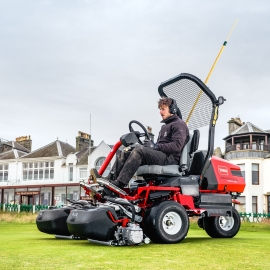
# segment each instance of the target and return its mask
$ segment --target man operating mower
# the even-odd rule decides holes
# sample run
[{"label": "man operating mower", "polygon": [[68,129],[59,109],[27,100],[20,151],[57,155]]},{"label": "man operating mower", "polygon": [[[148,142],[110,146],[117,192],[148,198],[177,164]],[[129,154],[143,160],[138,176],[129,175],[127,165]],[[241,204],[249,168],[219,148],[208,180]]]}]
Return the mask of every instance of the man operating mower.
[{"label": "man operating mower", "polygon": [[[161,123],[165,123],[162,126],[158,136],[157,143],[147,139],[144,141],[144,145],[139,145],[133,148],[128,147],[122,150],[120,154],[116,158],[116,160],[107,178],[111,183],[122,189],[123,187],[127,185],[132,177],[140,166],[145,165],[174,165],[179,164],[181,153],[184,146],[187,142],[189,138],[189,131],[187,126],[181,118],[180,110],[178,108],[175,100],[167,97],[163,97],[158,102],[158,106],[162,119]],[[92,180],[96,180],[96,178],[100,178],[96,169],[91,169],[90,172]]]}]

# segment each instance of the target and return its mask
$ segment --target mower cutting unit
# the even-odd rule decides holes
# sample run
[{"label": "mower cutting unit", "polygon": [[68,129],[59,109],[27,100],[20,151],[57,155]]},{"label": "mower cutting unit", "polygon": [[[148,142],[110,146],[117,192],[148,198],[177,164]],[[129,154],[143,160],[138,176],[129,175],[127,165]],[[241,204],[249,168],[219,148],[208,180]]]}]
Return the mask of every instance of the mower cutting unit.
[{"label": "mower cutting unit", "polygon": [[[244,191],[245,183],[239,167],[219,158],[213,156],[214,144],[214,133],[219,107],[224,101],[223,97],[217,98],[203,82],[193,75],[183,73],[161,84],[158,89],[160,96],[165,97],[170,97],[176,100],[182,114],[182,118],[188,125],[191,135],[182,152],[179,165],[170,165],[166,166],[150,165],[141,166],[136,173],[138,180],[131,180],[127,187],[120,189],[104,178],[97,178],[96,182],[81,182],[80,184],[91,198],[89,202],[81,203],[79,207],[71,209],[69,215],[64,217],[69,235],[79,238],[86,238],[91,242],[109,245],[131,245],[149,243],[150,240],[157,243],[179,243],[186,237],[189,227],[189,217],[198,216],[198,224],[209,236],[217,238],[232,238],[238,233],[240,226],[240,218],[238,213],[232,205],[232,200],[236,199]],[[129,151],[138,144],[143,144],[139,137],[146,137],[150,139],[149,135],[144,126],[138,122],[133,120],[129,124],[130,133],[123,135],[113,148],[104,162],[98,173],[102,175],[118,148],[123,145],[125,147],[124,151]],[[43,232],[53,234],[61,234],[60,229],[64,229],[62,235],[67,235],[66,228],[62,221],[57,225],[48,219],[43,225],[45,216],[57,216],[56,209],[52,209],[41,212],[37,218],[37,227]],[[198,128],[209,125],[208,149],[204,151],[198,150],[200,134]],[[132,124],[138,124],[144,132],[134,131]],[[55,226],[55,231],[51,229],[52,222]],[[66,209],[61,209],[66,213]]]}]

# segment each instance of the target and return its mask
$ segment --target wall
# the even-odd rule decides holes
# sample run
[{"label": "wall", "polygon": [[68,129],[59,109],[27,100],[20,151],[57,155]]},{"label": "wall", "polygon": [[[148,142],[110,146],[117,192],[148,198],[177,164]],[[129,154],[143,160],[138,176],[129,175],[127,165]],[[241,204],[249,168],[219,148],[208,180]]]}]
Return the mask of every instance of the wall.
[{"label": "wall", "polygon": [[[267,179],[269,178],[270,172],[270,160],[264,159],[257,159],[259,158],[254,159],[250,158],[251,159],[236,159],[228,161],[236,165],[241,164],[245,164],[245,180],[246,184],[245,191],[240,195],[246,197],[246,212],[252,212],[252,196],[257,196],[257,209],[258,213],[262,213],[267,211],[267,209],[265,199],[265,195],[267,191],[270,192],[270,187]],[[259,185],[252,185],[252,163],[260,164],[259,165]]]}]

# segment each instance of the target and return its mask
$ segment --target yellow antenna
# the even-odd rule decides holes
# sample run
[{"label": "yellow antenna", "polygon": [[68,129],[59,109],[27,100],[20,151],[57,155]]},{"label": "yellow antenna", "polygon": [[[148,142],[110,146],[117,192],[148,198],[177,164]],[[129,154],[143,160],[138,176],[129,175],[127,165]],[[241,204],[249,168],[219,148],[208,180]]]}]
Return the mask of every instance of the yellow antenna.
[{"label": "yellow antenna", "polygon": [[[234,24],[227,38],[224,42],[214,62],[212,66],[204,83],[207,84],[208,81],[219,59],[225,47],[226,46],[230,36],[232,33],[237,23],[238,19],[237,19]],[[201,89],[195,101],[187,118],[186,123],[187,125],[189,121],[196,106],[201,96],[203,91]]]}]

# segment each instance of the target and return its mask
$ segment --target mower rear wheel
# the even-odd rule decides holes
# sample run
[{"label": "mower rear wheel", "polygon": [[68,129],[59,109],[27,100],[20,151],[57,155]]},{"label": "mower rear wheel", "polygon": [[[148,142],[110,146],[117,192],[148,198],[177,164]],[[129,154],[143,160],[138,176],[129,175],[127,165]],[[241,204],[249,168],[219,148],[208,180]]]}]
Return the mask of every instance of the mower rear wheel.
[{"label": "mower rear wheel", "polygon": [[206,232],[210,237],[215,238],[231,238],[235,236],[238,232],[240,228],[241,221],[240,216],[236,209],[233,206],[232,212],[232,216],[230,216],[208,217],[204,218],[204,228]]},{"label": "mower rear wheel", "polygon": [[189,226],[189,219],[185,209],[182,205],[173,201],[165,201],[156,206],[152,207],[149,213],[146,218],[146,223],[145,223],[147,235],[153,242],[160,243],[168,243],[168,244],[181,242],[186,236],[188,232]]}]

